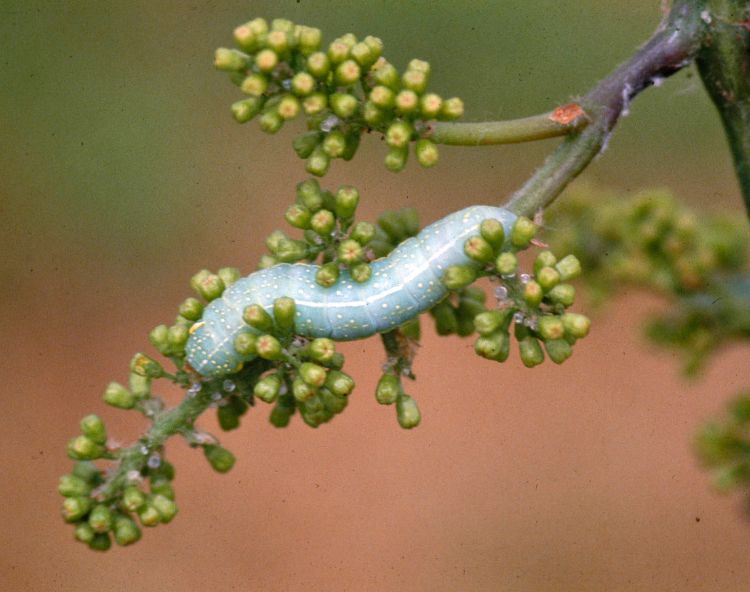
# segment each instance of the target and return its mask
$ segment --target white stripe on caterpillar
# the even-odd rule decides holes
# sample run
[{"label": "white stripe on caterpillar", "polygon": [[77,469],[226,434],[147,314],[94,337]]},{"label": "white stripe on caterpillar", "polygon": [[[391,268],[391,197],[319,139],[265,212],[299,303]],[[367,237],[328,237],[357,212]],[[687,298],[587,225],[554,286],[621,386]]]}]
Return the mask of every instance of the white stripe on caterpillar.
[{"label": "white stripe on caterpillar", "polygon": [[372,262],[372,274],[368,282],[356,283],[346,270],[342,272],[336,284],[328,288],[320,286],[315,279],[318,266],[311,264],[281,264],[259,271],[239,280],[206,307],[201,323],[196,324],[186,346],[187,362],[203,376],[218,376],[231,373],[243,362],[252,359],[235,352],[234,341],[237,335],[244,332],[256,332],[242,320],[244,308],[257,303],[270,312],[276,299],[285,296],[293,298],[296,304],[295,333],[309,337],[329,337],[340,341],[357,339],[393,329],[438,303],[448,293],[441,279],[445,269],[453,265],[466,264],[476,265],[464,253],[463,244],[468,237],[479,233],[479,226],[484,219],[493,218],[502,222],[508,237],[516,216],[507,209],[489,206],[473,206],[449,215],[425,228],[416,236],[401,243],[387,256]]}]

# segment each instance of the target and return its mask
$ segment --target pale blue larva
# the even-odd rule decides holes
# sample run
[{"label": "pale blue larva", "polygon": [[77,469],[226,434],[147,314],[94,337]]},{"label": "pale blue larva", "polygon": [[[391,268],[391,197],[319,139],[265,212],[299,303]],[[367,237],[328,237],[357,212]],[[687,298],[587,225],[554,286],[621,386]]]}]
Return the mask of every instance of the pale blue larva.
[{"label": "pale blue larva", "polygon": [[233,345],[237,335],[244,332],[256,332],[242,320],[243,310],[251,304],[258,304],[271,311],[275,299],[286,296],[294,299],[296,304],[295,333],[309,337],[328,337],[338,340],[353,340],[393,329],[439,302],[448,293],[441,280],[446,268],[453,265],[472,263],[462,249],[466,238],[479,233],[479,226],[484,219],[493,218],[502,222],[508,236],[516,216],[504,208],[488,206],[472,206],[449,215],[425,228],[416,236],[401,243],[388,256],[372,262],[372,277],[365,283],[354,282],[347,271],[342,272],[336,284],[329,288],[321,287],[314,279],[319,266],[311,264],[281,264],[253,273],[230,286],[221,297],[207,305],[200,323],[195,325],[186,347],[187,360],[193,368],[203,376],[218,376],[232,372],[243,362],[249,359],[237,353]]}]

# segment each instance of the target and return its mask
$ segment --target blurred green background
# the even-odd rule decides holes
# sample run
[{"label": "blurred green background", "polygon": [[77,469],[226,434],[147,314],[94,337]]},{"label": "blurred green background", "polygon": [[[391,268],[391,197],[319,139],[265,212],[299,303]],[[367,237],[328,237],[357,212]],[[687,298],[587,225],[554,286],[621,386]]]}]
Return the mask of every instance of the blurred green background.
[{"label": "blurred green background", "polygon": [[[214,47],[231,44],[231,29],[254,16],[284,17],[323,29],[327,41],[345,32],[382,37],[388,58],[401,68],[413,56],[431,61],[434,91],[465,98],[468,120],[511,118],[545,111],[581,95],[645,40],[661,18],[659,0],[547,0],[483,2],[373,0],[369,2],[306,0],[265,2],[69,1],[0,1],[0,249],[0,293],[5,455],[1,491],[6,501],[6,547],[0,565],[10,589],[53,590],[121,590],[266,589],[368,589],[661,590],[737,589],[750,570],[733,562],[750,535],[732,503],[712,498],[688,448],[695,424],[748,379],[737,370],[748,351],[730,351],[701,384],[685,387],[670,356],[639,349],[638,317],[654,301],[630,298],[602,322],[593,346],[566,370],[535,372],[536,381],[512,363],[506,371],[475,361],[464,341],[435,341],[429,332],[413,389],[427,419],[419,434],[400,434],[394,419],[370,400],[381,356],[376,343],[351,345],[361,404],[316,433],[297,425],[286,433],[273,433],[259,414],[228,441],[240,458],[234,479],[191,466],[195,452],[175,448],[183,512],[171,527],[148,533],[137,549],[116,550],[105,558],[73,544],[70,531],[57,517],[56,477],[69,467],[62,451],[80,416],[92,410],[104,415],[121,438],[134,437],[143,424],[104,409],[98,396],[109,379],[123,380],[130,353],[144,347],[148,328],[171,317],[196,269],[234,265],[249,273],[305,172],[289,146],[299,123],[272,138],[231,120],[228,107],[240,94],[212,65]],[[693,69],[639,97],[616,131],[605,155],[583,173],[584,181],[632,193],[644,187],[667,186],[695,206],[741,212],[741,201],[718,120]],[[423,171],[413,163],[399,176],[384,170],[382,142],[373,135],[351,164],[334,162],[326,184],[355,183],[363,194],[362,216],[372,221],[380,210],[415,205],[426,222],[471,203],[501,203],[538,165],[555,142],[488,148],[443,148],[437,169]],[[447,405],[452,388],[470,392],[470,386],[500,390],[491,404]],[[387,470],[395,456],[372,462],[372,449],[386,446],[414,465]],[[644,442],[631,456],[618,447],[635,436]],[[253,453],[261,437],[277,460]],[[586,457],[592,477],[579,477],[580,459]],[[286,498],[296,493],[307,502],[292,509]],[[716,518],[696,532],[700,512]],[[455,370],[445,371],[445,359],[457,354]],[[461,467],[474,467],[477,484],[463,474]],[[672,540],[679,548],[659,559]],[[274,500],[268,512],[256,502]],[[538,483],[552,484],[541,497]],[[456,503],[445,507],[429,496]]]}]

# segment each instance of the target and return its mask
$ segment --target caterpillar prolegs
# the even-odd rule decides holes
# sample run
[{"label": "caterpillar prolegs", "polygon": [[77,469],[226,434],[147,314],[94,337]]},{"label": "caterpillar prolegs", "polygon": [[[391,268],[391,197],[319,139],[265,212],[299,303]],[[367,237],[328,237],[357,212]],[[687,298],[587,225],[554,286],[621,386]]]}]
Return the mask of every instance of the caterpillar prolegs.
[{"label": "caterpillar prolegs", "polygon": [[372,262],[372,274],[368,282],[356,283],[346,270],[342,272],[336,284],[327,288],[318,284],[315,279],[318,266],[313,264],[281,264],[253,273],[230,286],[219,299],[214,300],[206,307],[201,322],[197,323],[186,347],[187,362],[203,376],[219,376],[230,373],[249,358],[241,356],[234,348],[234,340],[239,333],[256,331],[243,321],[243,311],[249,305],[258,304],[270,312],[276,299],[284,296],[294,298],[296,305],[295,333],[309,337],[327,337],[341,341],[358,339],[393,329],[437,304],[448,292],[441,279],[446,269],[453,265],[477,265],[464,254],[464,242],[470,236],[479,233],[479,226],[483,220],[493,218],[501,221],[508,237],[516,216],[507,209],[489,206],[473,206],[453,213],[426,227],[416,236],[401,243],[387,256]]}]

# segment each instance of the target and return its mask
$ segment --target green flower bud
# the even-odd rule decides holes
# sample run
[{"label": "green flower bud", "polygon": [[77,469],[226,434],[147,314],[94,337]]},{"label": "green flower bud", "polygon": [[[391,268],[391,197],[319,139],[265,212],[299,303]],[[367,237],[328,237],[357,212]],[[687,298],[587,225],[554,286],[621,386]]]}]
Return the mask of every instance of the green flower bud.
[{"label": "green flower bud", "polygon": [[246,307],[243,311],[243,321],[260,332],[270,331],[273,327],[273,319],[271,316],[261,305],[254,304]]},{"label": "green flower bud", "polygon": [[241,70],[247,67],[249,59],[248,56],[236,50],[224,48],[218,48],[215,52],[214,64],[217,69],[224,71],[236,71]]},{"label": "green flower bud", "polygon": [[561,364],[572,355],[572,346],[564,339],[553,339],[545,342],[545,348],[550,359],[557,364]]},{"label": "green flower bud", "polygon": [[267,30],[267,23],[264,30],[261,25],[257,25],[258,21],[266,22],[262,19],[255,19],[254,21],[241,25],[234,29],[234,38],[238,45],[244,50],[252,53],[258,49],[260,39],[265,37]]},{"label": "green flower bud", "polygon": [[326,135],[322,143],[322,149],[330,158],[341,158],[346,148],[346,137],[342,131],[337,129],[334,129]]},{"label": "green flower bud", "polygon": [[519,216],[516,220],[511,231],[511,243],[517,248],[526,248],[535,235],[538,227],[535,223],[525,216]]},{"label": "green flower bud", "polygon": [[265,334],[257,338],[256,343],[256,348],[259,356],[264,359],[272,361],[281,359],[283,356],[282,348],[280,342],[274,336]]},{"label": "green flower bud", "polygon": [[99,484],[102,480],[102,474],[95,464],[89,461],[80,461],[75,463],[72,472],[73,476],[77,477],[82,479],[90,485],[94,486]]},{"label": "green flower bud", "polygon": [[419,425],[421,418],[420,412],[416,402],[413,398],[405,394],[401,394],[398,398],[396,403],[397,417],[399,425],[404,429],[411,429]]},{"label": "green flower bud", "polygon": [[391,148],[385,158],[384,163],[387,169],[392,172],[400,172],[405,168],[408,157],[408,150],[407,146],[402,148]]},{"label": "green flower bud", "polygon": [[462,99],[455,97],[443,101],[439,119],[448,120],[455,120],[461,118],[464,113],[464,105]]},{"label": "green flower bud", "polygon": [[304,241],[298,240],[286,239],[281,241],[278,245],[275,255],[280,262],[293,263],[305,258],[307,255],[307,245]]},{"label": "green flower bud", "polygon": [[409,115],[415,113],[419,107],[419,97],[414,91],[406,89],[400,91],[395,98],[395,108],[397,112],[403,115]]},{"label": "green flower bud", "polygon": [[114,537],[117,544],[124,546],[137,542],[141,536],[141,531],[133,520],[125,516],[120,515],[115,518],[114,523]]},{"label": "green flower bud", "polygon": [[167,461],[163,459],[161,463],[158,468],[149,468],[148,472],[152,480],[157,478],[166,480],[170,481],[174,479],[175,475],[175,470],[174,465]]},{"label": "green flower bud", "polygon": [[434,119],[438,117],[442,109],[443,101],[441,97],[434,93],[427,93],[420,98],[419,105],[419,109],[424,119]]},{"label": "green flower bud", "polygon": [[70,458],[74,460],[93,460],[101,457],[105,450],[104,446],[95,442],[86,436],[82,435],[68,441],[67,453]]},{"label": "green flower bud", "polygon": [[281,118],[286,121],[293,119],[300,113],[301,107],[299,100],[294,95],[285,95],[280,100],[276,107],[276,111]]},{"label": "green flower bud", "polygon": [[257,267],[258,270],[266,269],[271,267],[277,264],[278,260],[274,257],[269,255],[262,255]]},{"label": "green flower bud", "polygon": [[303,229],[309,228],[312,215],[309,209],[307,209],[304,205],[298,204],[293,204],[286,209],[285,218],[290,225],[296,228]]},{"label": "green flower bud", "polygon": [[74,533],[75,539],[88,545],[92,541],[96,533],[94,531],[88,524],[84,522],[76,525]]},{"label": "green flower bud", "polygon": [[337,251],[339,260],[346,265],[353,265],[361,261],[364,255],[363,246],[358,242],[351,239],[346,239],[339,244]]},{"label": "green flower bud", "polygon": [[455,265],[447,268],[442,278],[445,285],[449,290],[458,290],[467,287],[477,279],[477,271],[472,267],[465,265]]},{"label": "green flower bud", "polygon": [[484,358],[500,362],[506,361],[509,355],[510,345],[510,337],[507,331],[500,331],[483,336],[480,336],[475,343],[474,349],[477,354]]},{"label": "green flower bud", "polygon": [[322,38],[322,34],[320,29],[306,26],[302,26],[299,31],[298,40],[299,48],[303,55],[310,55],[318,50],[320,46]]},{"label": "green flower bud", "polygon": [[512,314],[512,309],[504,309],[502,310],[497,310],[485,311],[475,316],[473,320],[475,328],[480,335],[487,336],[492,334],[501,329],[505,330]]},{"label": "green flower bud", "polygon": [[436,332],[442,336],[457,333],[458,329],[458,321],[456,312],[448,300],[443,300],[432,308],[430,312],[435,320],[436,324]]},{"label": "green flower bud", "polygon": [[151,397],[151,384],[152,380],[150,377],[144,376],[134,372],[131,372],[129,376],[129,383],[130,391],[136,399],[143,399]]},{"label": "green flower bud", "polygon": [[107,436],[104,424],[100,417],[94,414],[90,414],[81,419],[80,424],[80,428],[83,435],[89,438],[96,443],[103,444],[107,442]]},{"label": "green flower bud", "polygon": [[88,513],[94,503],[90,498],[82,496],[74,496],[72,497],[66,497],[62,506],[62,513],[63,519],[67,522],[75,522],[81,519]]},{"label": "green flower bud", "polygon": [[[235,459],[230,452],[218,446],[206,445],[203,450],[212,467],[219,472],[225,472],[229,470]],[[150,501],[150,507],[154,508],[158,514],[161,522],[166,523],[170,522],[177,512],[177,507],[174,501],[162,495],[154,495]],[[218,449],[229,455],[231,462],[225,457],[219,461],[215,461],[222,467],[220,470],[209,455],[208,448]],[[220,453],[213,453],[218,455]]]},{"label": "green flower bud", "polygon": [[201,318],[203,311],[203,304],[195,298],[190,297],[182,302],[179,307],[179,314],[184,317],[192,321],[197,321]]},{"label": "green flower bud", "polygon": [[125,409],[129,409],[133,408],[136,402],[136,397],[123,386],[116,382],[111,382],[105,390],[103,397],[104,402],[114,407]]},{"label": "green flower bud", "polygon": [[369,100],[365,102],[363,109],[363,118],[367,124],[373,127],[377,127],[385,121],[385,112],[374,104],[373,102]]},{"label": "green flower bud", "polygon": [[537,281],[531,280],[524,285],[523,296],[524,301],[531,307],[538,307],[542,302],[544,295],[544,291],[541,285]]},{"label": "green flower bud", "polygon": [[399,218],[404,229],[404,231],[407,237],[415,236],[419,231],[420,226],[419,223],[419,215],[417,210],[413,208],[403,208],[397,212]]},{"label": "green flower bud", "polygon": [[524,365],[529,368],[539,365],[544,361],[544,353],[538,340],[530,335],[519,340],[519,350],[521,359]]},{"label": "green flower bud", "polygon": [[426,168],[432,167],[438,162],[439,156],[439,152],[436,144],[430,140],[426,139],[421,139],[416,142],[415,149],[415,154],[420,165]]},{"label": "green flower bud", "polygon": [[93,550],[100,551],[107,551],[111,546],[111,540],[109,534],[105,533],[96,533],[92,539],[89,543],[89,548]]},{"label": "green flower bud", "polygon": [[179,324],[175,324],[168,329],[167,338],[170,350],[173,352],[184,352],[184,349],[189,337],[189,330],[187,326]]},{"label": "green flower bud", "polygon": [[327,53],[329,60],[334,64],[338,64],[345,61],[349,56],[351,46],[342,39],[340,38],[335,40],[329,45]]},{"label": "green flower bud", "polygon": [[158,525],[161,521],[161,516],[154,505],[152,503],[148,503],[141,508],[138,512],[138,514],[141,524],[146,527],[150,527]]},{"label": "green flower bud", "polygon": [[566,308],[572,305],[575,299],[575,288],[569,284],[558,284],[547,293],[546,298],[554,304],[559,304]]},{"label": "green flower bud", "polygon": [[317,388],[312,386],[304,381],[301,377],[296,377],[292,383],[292,392],[296,401],[303,402],[310,400],[315,395]]},{"label": "green flower bud", "polygon": [[393,374],[383,374],[380,379],[376,388],[375,396],[379,404],[388,405],[395,403],[401,393],[401,386],[399,378]]},{"label": "green flower bud", "polygon": [[300,97],[305,97],[311,94],[316,89],[316,82],[314,77],[310,74],[306,72],[299,72],[292,78],[291,85],[291,89],[294,94]]},{"label": "green flower bud", "polygon": [[73,474],[62,475],[59,481],[58,492],[65,497],[86,496],[90,493],[92,487],[87,481]]},{"label": "green flower bud", "polygon": [[411,139],[413,132],[413,128],[407,121],[396,121],[389,126],[385,138],[388,145],[394,148],[402,148],[407,147]]},{"label": "green flower bud", "polygon": [[373,57],[373,61],[378,60],[383,50],[384,45],[383,42],[380,38],[369,35],[365,37],[364,42],[369,48],[371,52]]},{"label": "green flower bud", "polygon": [[496,219],[484,219],[480,225],[480,235],[491,245],[493,249],[499,249],[503,246],[505,239],[504,227],[500,221]]},{"label": "green flower bud", "polygon": [[326,368],[310,362],[303,362],[299,369],[299,375],[305,383],[316,388],[323,386],[326,381],[328,373]]},{"label": "green flower bud", "polygon": [[261,379],[255,384],[253,392],[256,397],[267,403],[272,403],[277,399],[282,383],[281,378],[276,374],[271,374]]},{"label": "green flower bud", "polygon": [[294,33],[295,26],[293,22],[287,19],[278,18],[272,20],[271,25],[271,31],[282,31],[288,33]]},{"label": "green flower bud", "polygon": [[539,324],[538,333],[544,341],[562,339],[565,331],[563,322],[559,316],[543,316],[538,319]]},{"label": "green flower bud", "polygon": [[346,136],[346,146],[344,152],[341,156],[342,160],[348,161],[352,159],[356,153],[359,146],[361,135],[361,129],[356,131],[350,131]]},{"label": "green flower bud", "polygon": [[580,262],[575,256],[571,254],[559,261],[555,267],[559,273],[562,281],[567,282],[580,276],[582,271]]},{"label": "green flower bud", "polygon": [[261,110],[265,101],[257,96],[252,96],[250,97],[233,103],[231,107],[232,114],[235,120],[240,123],[246,123],[255,117]]},{"label": "green flower bud", "polygon": [[[173,487],[169,481],[165,479],[155,479],[152,477],[150,488],[151,493],[154,495],[162,495],[172,500],[175,500],[175,492]],[[223,406],[218,409],[226,409],[230,408],[230,405]],[[235,416],[239,416],[238,415],[235,409]]]},{"label": "green flower bud", "polygon": [[359,202],[360,195],[356,188],[349,186],[343,186],[338,189],[335,198],[335,212],[338,217],[344,219],[349,219],[353,217]]},{"label": "green flower bud", "polygon": [[153,378],[158,378],[162,376],[164,371],[161,365],[151,358],[141,353],[136,353],[130,363],[130,368],[131,372],[144,377]]},{"label": "green flower bud", "polygon": [[219,276],[204,269],[193,276],[190,281],[190,285],[196,293],[207,301],[211,301],[221,296],[225,288],[224,284]]},{"label": "green flower bud", "polygon": [[344,355],[339,352],[336,352],[328,363],[325,363],[326,366],[333,369],[339,370],[343,367],[345,360]]},{"label": "green flower bud", "polygon": [[590,319],[583,315],[575,313],[565,313],[561,317],[566,333],[575,339],[579,339],[587,336],[589,332],[591,324]]},{"label": "green flower bud", "polygon": [[259,71],[263,73],[270,73],[275,68],[279,61],[279,58],[276,52],[271,49],[264,49],[255,54],[255,64]]},{"label": "green flower bud", "polygon": [[547,292],[559,284],[561,277],[558,271],[551,267],[543,267],[536,273],[536,279],[544,291]]},{"label": "green flower bud", "polygon": [[256,335],[246,332],[237,334],[232,345],[237,353],[244,357],[253,356],[257,355],[257,339]]},{"label": "green flower bud", "polygon": [[290,331],[294,329],[296,309],[296,305],[294,299],[287,297],[280,297],[275,300],[273,309],[276,326],[283,331]]},{"label": "green flower bud", "polygon": [[494,251],[490,243],[479,235],[468,237],[464,244],[464,253],[470,258],[480,263],[487,263],[493,259],[494,255]]},{"label": "green flower bud", "polygon": [[103,504],[99,504],[92,509],[89,515],[88,522],[94,531],[98,533],[104,533],[109,531],[112,525],[112,516],[111,512],[107,506]]},{"label": "green flower bud", "polygon": [[365,283],[371,278],[372,272],[371,266],[367,263],[360,263],[351,267],[350,272],[352,279],[356,282],[361,283]]},{"label": "green flower bud", "polygon": [[336,220],[334,214],[328,210],[323,209],[319,210],[311,217],[310,224],[311,229],[321,236],[328,237],[334,229]]},{"label": "green flower bud", "polygon": [[400,77],[397,69],[393,65],[383,58],[379,58],[375,63],[370,70],[372,77],[374,83],[388,87],[395,91],[397,91],[400,87]]},{"label": "green flower bud", "polygon": [[269,422],[275,427],[280,428],[287,427],[294,412],[294,407],[289,408],[289,407],[277,405],[273,408],[269,417]]},{"label": "green flower bud", "polygon": [[291,42],[288,32],[276,30],[278,31],[271,31],[266,38],[266,43],[270,49],[274,51],[276,54],[281,55],[287,53],[290,48]]},{"label": "green flower bud", "polygon": [[375,227],[373,224],[366,222],[358,222],[354,227],[349,237],[363,245],[367,245],[375,236]]},{"label": "green flower bud", "polygon": [[346,407],[348,403],[347,397],[343,396],[338,396],[332,393],[327,389],[320,389],[319,396],[327,410],[334,414],[341,413]]},{"label": "green flower bud", "polygon": [[316,338],[308,345],[306,353],[314,360],[321,363],[326,363],[330,362],[336,352],[335,347],[335,343],[332,339],[326,338]]},{"label": "green flower bud", "polygon": [[306,115],[315,115],[324,111],[328,105],[328,96],[322,93],[314,93],[304,98],[302,106]]},{"label": "green flower bud", "polygon": [[142,508],[146,502],[146,496],[137,486],[127,486],[123,493],[123,507],[130,512],[136,512]]},{"label": "green flower bud", "polygon": [[330,165],[330,158],[319,145],[313,151],[310,157],[308,158],[306,166],[306,171],[313,175],[321,177],[326,174]]},{"label": "green flower bud", "polygon": [[379,56],[374,54],[370,46],[366,42],[361,42],[356,44],[351,48],[350,53],[351,57],[355,60],[358,65],[365,69],[370,67],[375,62]]},{"label": "green flower bud", "polygon": [[266,246],[272,253],[276,252],[281,242],[288,239],[285,233],[279,230],[275,230],[268,236],[265,242]]},{"label": "green flower bud", "polygon": [[299,202],[309,210],[312,212],[319,210],[323,205],[323,201],[320,188],[317,179],[309,179],[299,183],[296,188],[296,195]]},{"label": "green flower bud", "polygon": [[252,73],[244,79],[240,85],[240,89],[246,94],[259,98],[262,97],[268,88],[268,80],[264,75],[256,73]]},{"label": "green flower bud", "polygon": [[330,390],[335,396],[345,396],[350,394],[356,386],[351,376],[343,372],[335,370],[331,370],[328,374],[325,383],[326,388]]},{"label": "green flower bud", "polygon": [[518,260],[515,254],[508,252],[502,252],[496,259],[495,264],[497,272],[503,276],[512,276],[518,271]]},{"label": "green flower bud", "polygon": [[316,282],[323,287],[332,287],[337,281],[340,273],[338,263],[334,262],[329,262],[321,266],[316,273]]},{"label": "green flower bud", "polygon": [[393,108],[395,104],[395,93],[389,87],[381,85],[376,85],[370,92],[369,99],[377,108],[384,110],[388,110]]},{"label": "green flower bud", "polygon": [[269,134],[274,134],[280,130],[285,120],[275,108],[273,108],[265,111],[259,119],[259,124],[262,131]]},{"label": "green flower bud", "polygon": [[330,71],[331,65],[329,58],[325,53],[319,52],[315,52],[310,55],[307,60],[307,69],[316,79],[322,79],[326,77]]},{"label": "green flower bud", "polygon": [[534,273],[538,274],[541,269],[547,267],[553,267],[557,263],[557,259],[551,251],[547,250],[542,250],[537,256],[534,263]]},{"label": "green flower bud", "polygon": [[336,66],[335,75],[335,80],[338,85],[345,86],[349,86],[358,82],[361,76],[361,70],[359,65],[355,60],[347,59]]},{"label": "green flower bud", "polygon": [[333,112],[339,117],[343,119],[347,119],[355,115],[359,105],[358,99],[353,95],[345,93],[335,93],[330,96],[330,105]]}]

